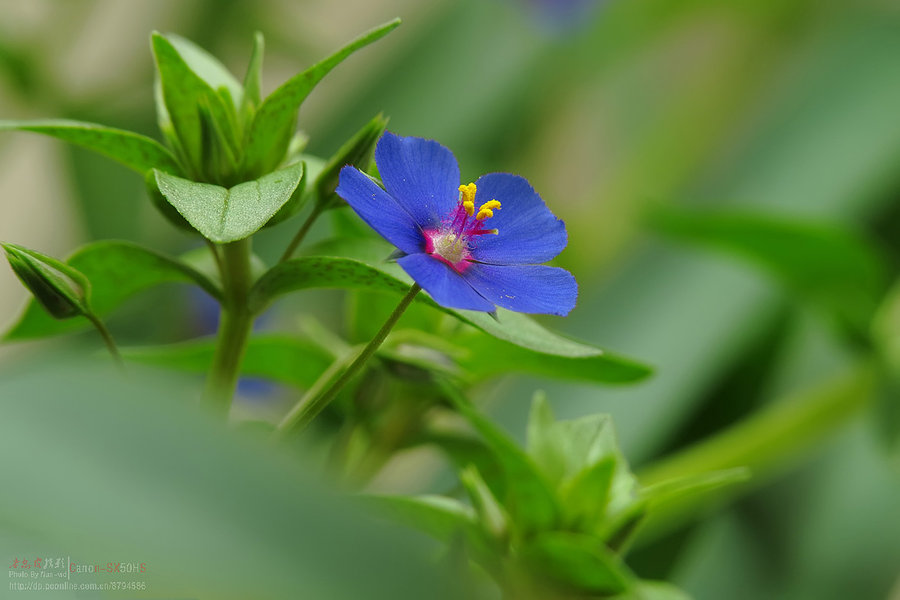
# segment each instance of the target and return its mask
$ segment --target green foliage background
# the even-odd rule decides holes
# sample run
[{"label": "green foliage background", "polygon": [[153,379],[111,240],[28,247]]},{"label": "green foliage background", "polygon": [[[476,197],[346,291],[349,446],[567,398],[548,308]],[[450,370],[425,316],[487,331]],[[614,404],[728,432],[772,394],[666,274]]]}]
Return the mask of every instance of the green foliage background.
[{"label": "green foliage background", "polygon": [[[105,123],[155,136],[149,31],[175,31],[217,54],[236,73],[243,72],[255,29],[266,33],[264,92],[377,23],[400,15],[403,27],[342,65],[315,90],[299,116],[313,152],[327,156],[379,111],[390,117],[391,131],[437,139],[456,152],[466,182],[488,171],[524,174],[569,227],[570,244],[557,263],[575,273],[581,285],[579,305],[569,318],[545,321],[553,327],[654,365],[655,377],[634,387],[609,388],[519,378],[481,389],[490,413],[523,438],[531,391],[544,387],[560,419],[607,411],[615,422],[625,454],[639,474],[667,467],[659,459],[775,406],[812,393],[859,395],[862,408],[837,414],[846,423],[769,461],[759,448],[753,483],[727,507],[695,521],[653,532],[631,557],[631,566],[644,577],[669,579],[698,598],[887,598],[900,573],[900,490],[896,438],[896,393],[877,403],[858,367],[859,337],[868,333],[870,288],[895,277],[900,247],[900,10],[889,0],[607,1],[571,27],[553,26],[525,1],[350,2],[132,1],[0,1],[0,116],[7,118],[63,117]],[[80,242],[109,237],[140,242],[178,254],[197,243],[166,223],[147,201],[142,183],[119,165],[48,139],[8,134],[0,137],[0,238],[63,257]],[[123,340],[175,341],[191,325],[178,317],[173,287],[129,306],[109,324]],[[0,272],[0,317],[11,321],[25,293],[6,270]],[[261,233],[256,251],[273,261],[297,228],[294,222]],[[314,292],[315,311],[327,324],[341,321],[336,292]],[[847,238],[866,238],[884,257],[881,276],[864,274],[870,263]],[[38,348],[21,345],[0,348],[8,369],[28,360]],[[722,211],[750,217],[722,222],[703,221],[706,215]],[[373,322],[380,322],[391,306],[374,306]],[[777,431],[777,419],[759,427]]]}]

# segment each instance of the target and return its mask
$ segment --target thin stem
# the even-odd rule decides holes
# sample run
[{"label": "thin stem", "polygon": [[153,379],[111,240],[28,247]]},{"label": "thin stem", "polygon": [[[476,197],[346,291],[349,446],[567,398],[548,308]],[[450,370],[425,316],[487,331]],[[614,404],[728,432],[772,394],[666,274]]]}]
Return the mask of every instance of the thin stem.
[{"label": "thin stem", "polygon": [[279,262],[283,262],[291,258],[309,231],[312,225],[321,213],[324,211],[317,205],[313,209],[283,254],[279,261]]},{"label": "thin stem", "polygon": [[421,289],[418,284],[413,284],[409,291],[403,298],[381,328],[367,345],[362,348],[356,347],[344,357],[334,362],[281,421],[278,426],[279,433],[284,434],[305,429],[312,421],[337,395],[347,382],[351,380],[381,345],[406,309]]},{"label": "thin stem", "polygon": [[85,315],[94,326],[101,336],[109,352],[117,366],[123,373],[125,370],[124,362],[111,334],[102,321],[96,315],[88,313],[90,314]]},{"label": "thin stem", "polygon": [[223,299],[217,340],[211,369],[208,375],[204,397],[207,403],[227,413],[234,395],[247,343],[253,324],[253,317],[247,305],[248,294],[252,281],[250,265],[250,238],[222,245],[222,269]]}]

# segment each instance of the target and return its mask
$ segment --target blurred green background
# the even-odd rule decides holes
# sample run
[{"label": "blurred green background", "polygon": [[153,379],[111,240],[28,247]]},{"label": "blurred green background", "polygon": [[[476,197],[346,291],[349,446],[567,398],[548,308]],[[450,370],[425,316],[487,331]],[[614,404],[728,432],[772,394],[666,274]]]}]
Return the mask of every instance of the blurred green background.
[{"label": "blurred green background", "polygon": [[[511,432],[523,433],[531,391],[544,387],[561,418],[597,412],[612,413],[626,454],[637,469],[851,367],[855,351],[818,313],[761,271],[731,257],[671,243],[646,228],[647,211],[680,204],[702,211],[729,208],[843,226],[871,237],[887,256],[894,277],[900,248],[900,6],[895,0],[716,0],[569,2],[498,0],[378,1],[0,0],[0,117],[5,118],[68,117],[132,129],[156,137],[149,31],[174,31],[209,49],[238,74],[243,73],[255,29],[266,34],[265,92],[375,24],[400,16],[405,24],[390,36],[347,61],[320,85],[301,110],[300,127],[310,134],[310,151],[326,157],[379,110],[389,116],[391,131],[436,139],[455,151],[466,182],[488,171],[524,174],[569,227],[570,245],[556,263],[573,271],[581,284],[579,305],[568,319],[546,320],[549,326],[652,364],[658,371],[651,380],[629,388],[599,388],[517,377],[482,391],[482,402]],[[758,478],[754,488],[728,507],[638,549],[631,562],[640,575],[669,578],[700,599],[797,599],[900,598],[900,462],[878,435],[879,412],[862,411],[816,446]],[[174,253],[196,246],[196,241],[172,229],[147,202],[140,179],[110,161],[37,135],[5,134],[0,138],[0,238],[62,257],[87,240],[115,238],[141,242]],[[131,306],[111,324],[121,339],[169,341],[182,336],[173,289]],[[0,268],[0,321],[11,321],[27,295],[10,272]],[[294,221],[263,233],[256,247],[263,258],[274,259],[298,226]],[[43,345],[0,346],[0,361],[25,360]],[[326,318],[333,294],[315,293],[314,308]]]}]

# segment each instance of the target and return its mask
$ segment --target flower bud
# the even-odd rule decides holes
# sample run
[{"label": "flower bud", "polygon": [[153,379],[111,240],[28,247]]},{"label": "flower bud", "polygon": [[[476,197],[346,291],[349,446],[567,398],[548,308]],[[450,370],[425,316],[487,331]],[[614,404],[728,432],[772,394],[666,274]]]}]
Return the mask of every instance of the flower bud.
[{"label": "flower bud", "polygon": [[9,263],[17,277],[51,316],[58,319],[64,319],[89,313],[88,304],[89,284],[85,276],[68,265],[36,252],[14,244],[0,244],[5,251]]}]

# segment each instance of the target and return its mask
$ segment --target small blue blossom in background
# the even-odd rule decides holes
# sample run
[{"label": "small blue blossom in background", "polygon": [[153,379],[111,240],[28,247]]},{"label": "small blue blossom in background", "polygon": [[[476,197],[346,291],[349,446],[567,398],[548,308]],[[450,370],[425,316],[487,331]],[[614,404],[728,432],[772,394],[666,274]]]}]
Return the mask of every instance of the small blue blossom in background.
[{"label": "small blue blossom in background", "polygon": [[460,170],[452,152],[435,141],[412,137],[402,137],[386,132],[376,146],[375,159],[385,190],[354,166],[342,168],[337,192],[363,220],[403,253],[398,263],[435,301],[446,307],[491,312],[498,306],[517,312],[567,315],[575,305],[578,287],[574,278],[567,270],[540,264],[557,256],[567,245],[566,225],[553,215],[525,178],[505,173],[486,174],[473,183],[460,186]]}]

